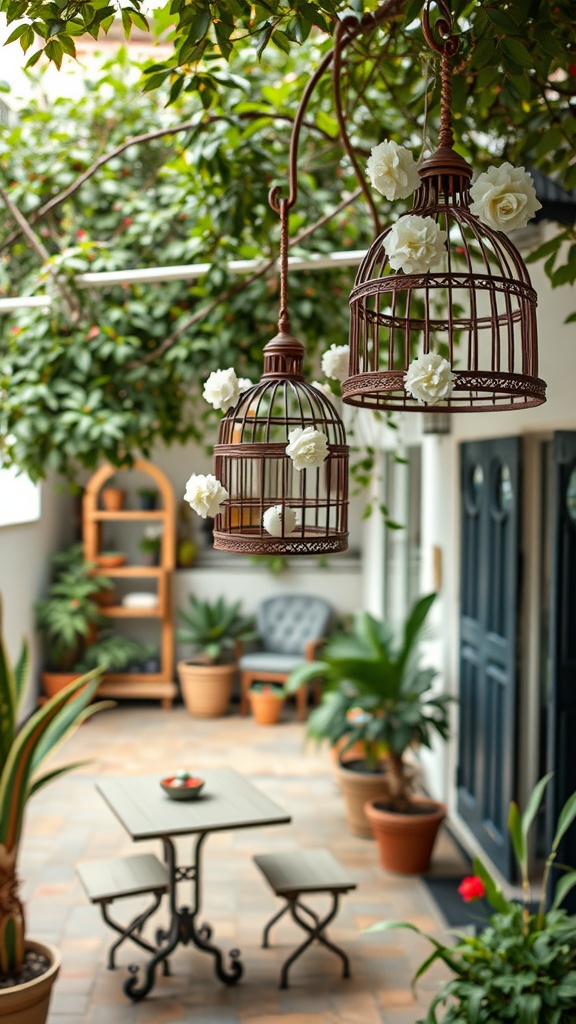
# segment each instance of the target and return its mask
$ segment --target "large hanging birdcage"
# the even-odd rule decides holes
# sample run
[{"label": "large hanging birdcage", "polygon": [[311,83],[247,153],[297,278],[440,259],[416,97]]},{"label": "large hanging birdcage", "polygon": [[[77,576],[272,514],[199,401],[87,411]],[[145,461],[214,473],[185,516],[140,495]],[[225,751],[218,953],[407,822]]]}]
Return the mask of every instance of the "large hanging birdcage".
[{"label": "large hanging birdcage", "polygon": [[[214,522],[214,548],[248,554],[289,555],[323,554],[347,550],[348,452],[343,424],[332,401],[317,388],[305,382],[302,373],[304,350],[300,342],[290,336],[281,326],[280,333],[264,348],[264,367],[261,381],[241,395],[236,405],[222,419],[215,449],[215,475],[229,494]],[[286,450],[291,438],[294,444],[302,434],[307,431],[313,449],[315,441],[324,457],[318,465],[306,465],[306,437],[300,458],[290,456]]]},{"label": "large hanging birdcage", "polygon": [[[405,268],[393,270],[386,250],[394,224],[379,235],[360,265],[350,297],[351,316],[349,376],[343,384],[344,403],[369,408],[437,412],[496,411],[526,408],[544,403],[546,386],[538,376],[536,309],[537,298],[521,256],[507,235],[484,224],[470,209],[471,167],[453,149],[449,60],[457,48],[445,3],[435,0],[445,17],[439,24],[444,43],[436,44],[429,22],[429,3],[422,22],[427,40],[442,56],[442,111],[439,148],[420,168],[420,183],[409,215],[432,219],[445,234],[444,252],[426,272],[405,272]],[[428,403],[408,391],[406,376],[413,361],[432,356],[448,361],[452,381],[446,398]],[[429,361],[429,374],[433,377],[436,365]]]}]

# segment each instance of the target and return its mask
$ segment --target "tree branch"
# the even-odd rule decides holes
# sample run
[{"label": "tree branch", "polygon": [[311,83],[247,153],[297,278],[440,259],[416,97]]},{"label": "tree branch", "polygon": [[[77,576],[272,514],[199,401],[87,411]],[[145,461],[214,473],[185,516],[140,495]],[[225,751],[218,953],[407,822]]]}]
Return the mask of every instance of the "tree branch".
[{"label": "tree branch", "polygon": [[[193,120],[166,128],[156,130],[126,139],[113,149],[102,155],[88,168],[84,171],[64,190],[30,213],[27,224],[32,225],[71,196],[91,177],[103,166],[132,146],[149,142],[159,138],[197,129],[203,129],[214,123],[224,120],[231,120],[233,115],[211,115],[200,120]],[[264,110],[242,112],[235,116],[244,120],[255,120],[263,118],[293,122],[294,116]],[[20,224],[20,230],[14,231],[0,246],[0,252],[12,245],[24,230]],[[338,139],[311,122],[306,122],[307,127],[317,132],[329,141],[336,143]]]}]

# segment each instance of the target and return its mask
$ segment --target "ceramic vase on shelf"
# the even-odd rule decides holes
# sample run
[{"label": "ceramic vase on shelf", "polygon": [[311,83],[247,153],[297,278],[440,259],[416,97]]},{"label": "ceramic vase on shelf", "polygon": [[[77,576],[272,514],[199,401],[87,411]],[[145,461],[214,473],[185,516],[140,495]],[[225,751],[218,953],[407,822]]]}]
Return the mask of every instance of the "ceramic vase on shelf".
[{"label": "ceramic vase on shelf", "polygon": [[102,502],[105,510],[110,511],[119,511],[124,508],[125,498],[125,492],[121,488],[111,487],[104,487],[101,492]]}]

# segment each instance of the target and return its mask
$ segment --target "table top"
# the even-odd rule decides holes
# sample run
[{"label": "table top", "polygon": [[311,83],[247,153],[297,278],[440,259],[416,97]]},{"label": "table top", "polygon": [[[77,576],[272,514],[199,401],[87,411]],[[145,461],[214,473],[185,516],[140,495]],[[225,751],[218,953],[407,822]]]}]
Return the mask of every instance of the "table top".
[{"label": "table top", "polygon": [[269,825],[289,823],[292,817],[255,787],[250,781],[232,769],[202,769],[201,776],[206,783],[199,797],[190,801],[173,801],[164,793],[159,784],[162,774],[105,778],[97,783],[97,789],[133,840],[139,840]]}]

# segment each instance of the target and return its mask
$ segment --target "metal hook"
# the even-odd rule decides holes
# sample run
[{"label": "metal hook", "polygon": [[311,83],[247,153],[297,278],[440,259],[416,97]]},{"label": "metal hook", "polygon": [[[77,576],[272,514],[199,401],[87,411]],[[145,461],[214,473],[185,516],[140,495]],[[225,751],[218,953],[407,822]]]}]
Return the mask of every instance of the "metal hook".
[{"label": "metal hook", "polygon": [[[434,52],[447,57],[453,57],[459,47],[459,38],[453,33],[454,21],[449,6],[442,0],[427,0],[422,15],[422,27],[424,36],[428,45]],[[440,15],[432,26],[431,20],[431,13],[432,3],[436,7]]]}]

